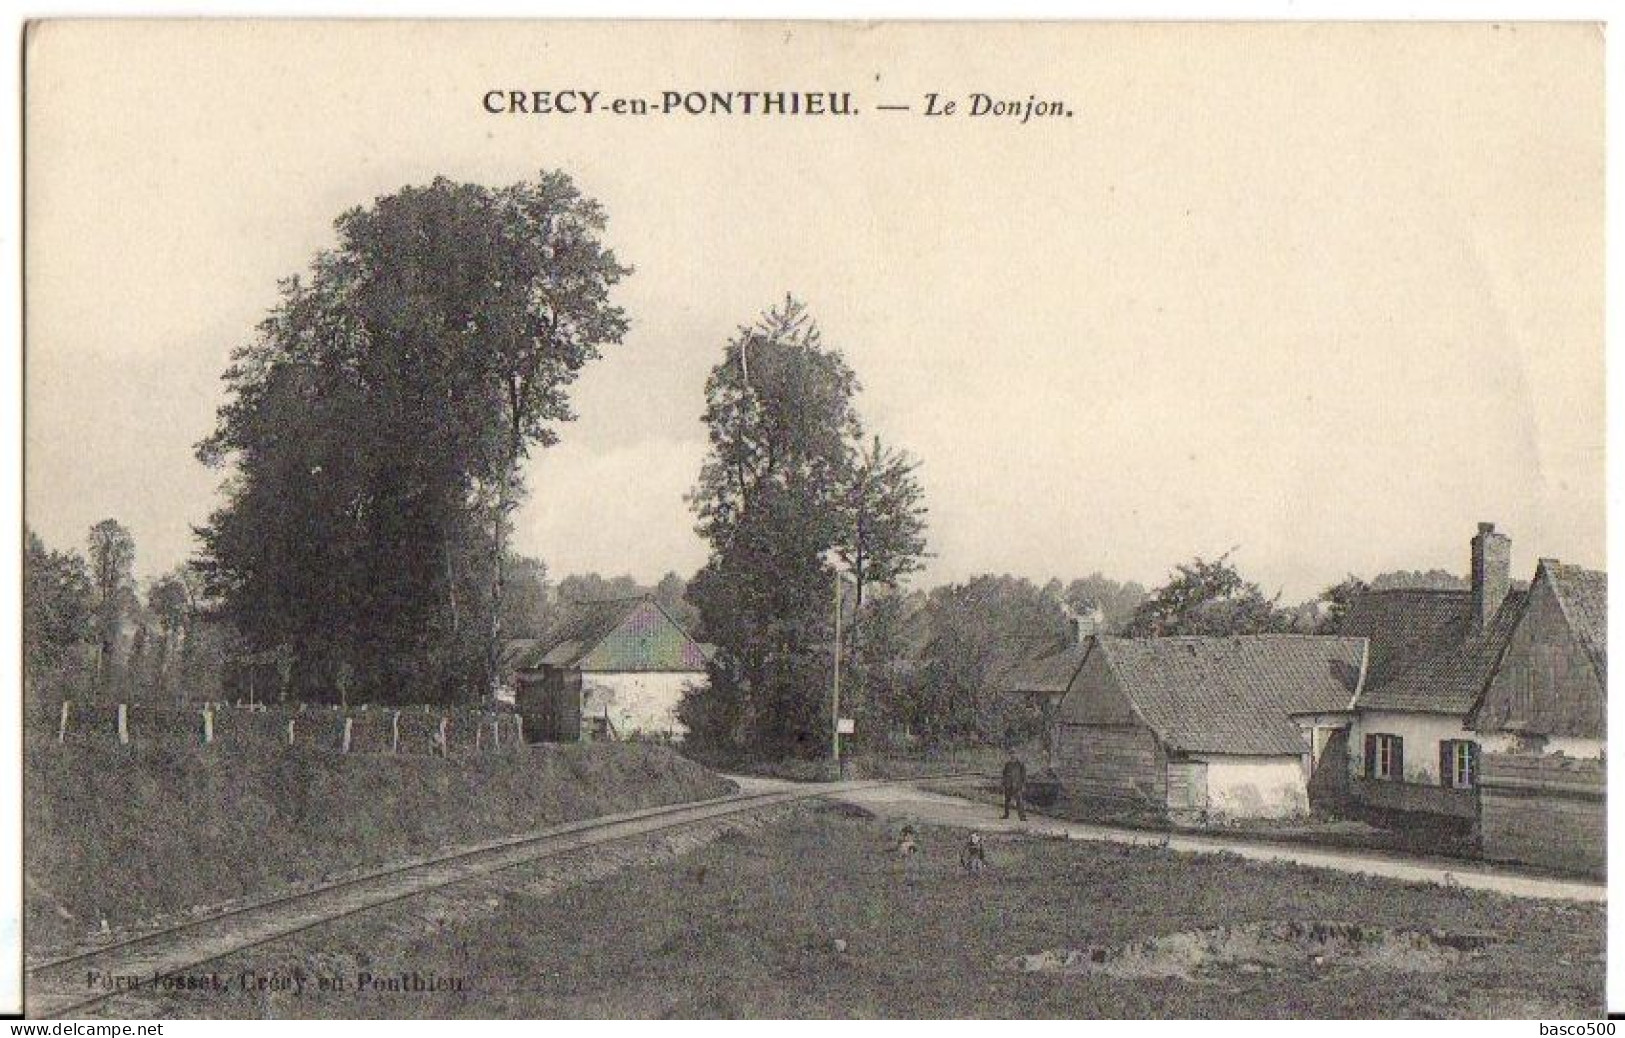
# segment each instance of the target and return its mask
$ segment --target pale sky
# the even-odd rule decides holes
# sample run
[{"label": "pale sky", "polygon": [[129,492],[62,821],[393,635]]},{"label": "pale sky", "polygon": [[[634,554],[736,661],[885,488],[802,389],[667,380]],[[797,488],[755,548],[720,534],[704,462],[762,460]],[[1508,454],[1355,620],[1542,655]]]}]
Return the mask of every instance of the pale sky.
[{"label": "pale sky", "polygon": [[[28,56],[27,520],[53,547],[80,546],[91,523],[115,515],[134,530],[143,577],[186,558],[221,477],[193,460],[192,445],[211,430],[227,356],[275,301],[277,279],[304,270],[342,210],[438,174],[497,186],[557,166],[608,209],[611,245],[638,270],[619,291],[633,331],[576,385],[577,422],[533,466],[517,546],[565,572],[691,573],[706,556],[683,499],[704,456],[703,383],[732,329],[791,291],[803,298],[864,383],[859,405],[872,430],[922,458],[935,555],[923,585],[988,572],[1068,578],[1093,572],[1158,584],[1175,562],[1232,548],[1244,573],[1295,600],[1349,573],[1441,567],[1462,573],[1475,522],[1491,519],[1513,537],[1515,574],[1528,577],[1539,555],[1604,566],[1602,36],[1588,26],[935,25],[914,26],[83,23],[45,25]],[[582,90],[658,99],[663,89],[852,91],[852,118],[492,116],[480,107],[487,89]],[[1073,117],[1044,121],[923,117],[924,92],[1062,98]]]}]

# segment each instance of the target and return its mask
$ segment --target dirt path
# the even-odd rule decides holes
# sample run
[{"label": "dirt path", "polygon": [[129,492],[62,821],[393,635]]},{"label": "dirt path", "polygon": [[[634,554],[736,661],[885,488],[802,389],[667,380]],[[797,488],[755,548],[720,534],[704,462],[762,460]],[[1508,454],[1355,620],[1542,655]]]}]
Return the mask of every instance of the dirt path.
[{"label": "dirt path", "polygon": [[[1344,849],[1300,847],[1221,835],[1159,834],[1140,830],[1030,816],[1029,822],[1002,821],[998,807],[900,784],[845,792],[839,798],[868,810],[889,821],[906,821],[996,832],[1021,832],[1071,839],[1158,846],[1182,853],[1232,853],[1253,861],[1284,862],[1350,873],[1490,891],[1519,897],[1605,903],[1607,886],[1599,882],[1524,875],[1500,869]],[[746,792],[769,792],[798,784],[747,776],[732,776]]]}]

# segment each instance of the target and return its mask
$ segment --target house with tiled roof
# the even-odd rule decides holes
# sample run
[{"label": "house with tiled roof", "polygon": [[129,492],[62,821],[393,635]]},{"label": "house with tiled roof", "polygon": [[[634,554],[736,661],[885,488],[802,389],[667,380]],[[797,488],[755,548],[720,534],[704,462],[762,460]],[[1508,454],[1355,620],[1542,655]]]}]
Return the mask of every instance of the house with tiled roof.
[{"label": "house with tiled roof", "polygon": [[1475,818],[1479,743],[1466,722],[1494,671],[1523,608],[1527,592],[1511,585],[1511,540],[1491,523],[1481,523],[1471,542],[1471,588],[1464,590],[1395,589],[1365,592],[1354,599],[1338,631],[1341,635],[1364,638],[1370,645],[1366,680],[1349,706],[1347,747],[1350,790],[1356,800],[1376,809],[1444,815],[1469,821]]},{"label": "house with tiled roof", "polygon": [[1066,681],[1055,712],[1053,767],[1064,788],[1074,795],[1134,803],[1172,814],[1227,818],[1291,816],[1308,810],[1304,733],[1293,717],[1303,712],[1343,710],[1359,688],[1366,644],[1357,638],[1269,634],[1231,637],[1181,636],[1146,639],[1100,636],[1016,673],[1009,690],[1050,695]]},{"label": "house with tiled roof", "polygon": [[681,738],[685,731],[676,714],[685,690],[704,687],[707,680],[706,666],[714,650],[696,640],[650,595],[629,598],[572,603],[565,606],[565,618],[548,636],[533,643],[515,660],[516,704],[533,741],[574,741],[584,738],[625,738],[633,736]]},{"label": "house with tiled roof", "polygon": [[1491,523],[1481,523],[1471,543],[1471,587],[1466,590],[1379,590],[1355,597],[1338,633],[1364,639],[1369,647],[1364,680],[1346,710],[1298,715],[1297,720],[1312,735],[1311,794],[1319,808],[1425,818],[1433,825],[1452,825],[1464,835],[1477,831],[1485,856],[1585,870],[1599,870],[1603,857],[1603,802],[1606,701],[1606,575],[1544,558],[1527,588],[1511,581],[1511,540]]}]

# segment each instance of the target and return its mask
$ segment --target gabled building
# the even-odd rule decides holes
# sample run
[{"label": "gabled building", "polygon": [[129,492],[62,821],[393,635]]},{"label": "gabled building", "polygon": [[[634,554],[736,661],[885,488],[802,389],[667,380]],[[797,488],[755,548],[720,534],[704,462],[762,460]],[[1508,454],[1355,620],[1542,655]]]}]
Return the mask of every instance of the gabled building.
[{"label": "gabled building", "polygon": [[1502,657],[1482,696],[1467,717],[1467,725],[1494,750],[1598,760],[1604,753],[1606,736],[1607,610],[1607,574],[1549,559],[1541,559],[1517,620],[1505,640]]},{"label": "gabled building", "polygon": [[1175,815],[1218,817],[1285,817],[1308,811],[1306,742],[1294,714],[1345,709],[1360,685],[1365,649],[1362,639],[1269,634],[1228,637],[1183,636],[1145,639],[1098,636],[1017,673],[1008,690],[1053,698],[1066,679],[1055,706],[1053,766],[1065,790],[1071,794],[1136,804]]},{"label": "gabled building", "polygon": [[1481,847],[1486,857],[1601,873],[1606,859],[1605,833],[1607,674],[1607,583],[1606,574],[1542,558],[1516,623],[1508,636],[1496,668],[1466,722],[1484,748],[1479,779]]},{"label": "gabled building", "polygon": [[575,741],[584,738],[626,738],[632,736],[680,738],[685,730],[677,718],[677,707],[686,688],[705,686],[712,648],[696,641],[650,595],[631,598],[570,604],[565,622],[548,638],[535,643],[516,662],[517,706],[532,741]]}]

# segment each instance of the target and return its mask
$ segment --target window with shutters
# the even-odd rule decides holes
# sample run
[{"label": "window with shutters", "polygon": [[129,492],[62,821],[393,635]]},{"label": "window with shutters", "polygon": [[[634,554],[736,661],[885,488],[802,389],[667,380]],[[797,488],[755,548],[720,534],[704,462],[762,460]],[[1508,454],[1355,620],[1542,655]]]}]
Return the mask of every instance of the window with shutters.
[{"label": "window with shutters", "polygon": [[1458,789],[1470,789],[1475,785],[1478,766],[1478,743],[1468,740],[1442,740],[1440,744],[1440,782],[1444,787]]},{"label": "window with shutters", "polygon": [[1366,776],[1372,778],[1398,781],[1403,779],[1403,741],[1400,736],[1383,733],[1368,733],[1365,738]]}]

